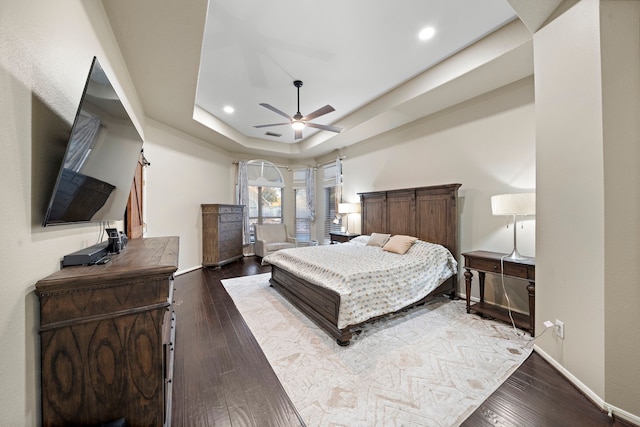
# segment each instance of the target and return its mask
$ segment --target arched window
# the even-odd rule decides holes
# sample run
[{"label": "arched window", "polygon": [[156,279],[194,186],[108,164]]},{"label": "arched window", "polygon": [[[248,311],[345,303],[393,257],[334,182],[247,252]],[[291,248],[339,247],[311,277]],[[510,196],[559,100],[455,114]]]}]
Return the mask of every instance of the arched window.
[{"label": "arched window", "polygon": [[[278,167],[267,161],[263,160],[252,160],[247,163],[247,174],[249,190],[249,214],[250,224],[278,224],[283,223],[282,201],[283,189],[285,185],[283,177]],[[253,227],[251,227],[252,242],[253,240]]]}]

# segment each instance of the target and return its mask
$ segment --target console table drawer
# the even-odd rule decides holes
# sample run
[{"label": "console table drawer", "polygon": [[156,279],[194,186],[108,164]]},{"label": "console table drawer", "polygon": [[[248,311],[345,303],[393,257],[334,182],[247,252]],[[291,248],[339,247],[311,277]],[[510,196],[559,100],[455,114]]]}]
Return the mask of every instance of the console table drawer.
[{"label": "console table drawer", "polygon": [[499,259],[481,259],[470,257],[465,258],[465,267],[475,270],[484,272],[500,274],[502,271],[501,264],[504,267],[504,275],[528,280],[535,281],[535,267],[527,264],[516,264],[508,261],[504,262]]},{"label": "console table drawer", "polygon": [[465,258],[465,263],[466,267],[468,267],[472,269],[477,270],[488,272],[493,272],[500,273],[500,261],[489,260],[470,258]]}]

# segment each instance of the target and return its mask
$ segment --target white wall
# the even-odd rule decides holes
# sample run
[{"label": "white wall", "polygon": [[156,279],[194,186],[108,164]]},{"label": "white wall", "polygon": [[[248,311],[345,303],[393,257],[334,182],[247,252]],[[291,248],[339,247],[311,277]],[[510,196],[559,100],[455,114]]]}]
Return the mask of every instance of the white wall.
[{"label": "white wall", "polygon": [[597,9],[582,1],[537,33],[534,38],[536,84],[538,188],[538,240],[539,266],[537,272],[538,320],[559,319],[565,323],[565,340],[560,340],[551,334],[541,337],[539,343],[554,359],[583,381],[588,387],[599,395],[604,396],[604,201],[602,139],[602,107],[599,42]]},{"label": "white wall", "polygon": [[534,35],[537,131],[538,243],[537,293],[539,321],[558,318],[565,323],[565,336],[563,340],[549,333],[538,341],[540,348],[575,377],[601,400],[630,414],[640,415],[640,369],[637,356],[640,351],[640,294],[637,279],[640,268],[638,209],[640,202],[640,158],[638,117],[640,113],[640,59],[638,55],[640,19],[639,2],[582,0]]},{"label": "white wall", "polygon": [[38,425],[40,421],[39,334],[39,305],[33,290],[36,282],[59,269],[59,264],[63,255],[96,243],[98,236],[98,227],[84,225],[51,227],[44,229],[40,226],[49,194],[57,172],[51,164],[50,157],[64,144],[76,111],[93,56],[98,56],[120,95],[126,98],[125,104],[131,113],[141,117],[140,108],[109,28],[101,3],[72,0],[45,2],[30,0],[0,0],[0,118],[0,150],[2,154],[1,181],[0,227],[3,243],[0,247],[0,266],[2,273],[0,296],[4,308],[0,312],[0,336],[3,344],[0,348],[0,424],[8,426]]},{"label": "white wall", "polygon": [[145,156],[151,164],[146,170],[145,187],[145,216],[146,230],[145,237],[180,236],[179,272],[199,267],[202,263],[202,235],[201,204],[216,203],[233,204],[235,197],[233,190],[234,183],[231,179],[232,160],[226,152],[157,122],[148,119],[144,149]]},{"label": "white wall", "polygon": [[638,118],[640,114],[640,2],[602,2],[600,7],[602,71],[603,75],[605,197],[605,344],[605,392],[606,400],[640,417],[640,364],[634,355],[640,354],[640,289],[637,282],[640,272],[640,124]]},{"label": "white wall", "polygon": [[[508,86],[344,150],[345,158],[343,168],[344,183],[343,200],[358,201],[358,192],[423,186],[461,182],[460,197],[461,214],[459,235],[461,252],[476,250],[489,250],[509,253],[512,248],[512,228],[506,229],[507,218],[492,216],[490,200],[491,195],[514,192],[535,191],[535,123],[533,99],[533,78],[528,78]],[[520,311],[528,312],[527,282],[506,280],[513,307]],[[518,233],[519,251],[524,255],[535,256],[535,221],[530,219]],[[505,304],[498,278],[487,275],[486,298]],[[473,295],[477,295],[477,274],[474,274]],[[461,277],[459,289],[464,295],[464,278]]]}]

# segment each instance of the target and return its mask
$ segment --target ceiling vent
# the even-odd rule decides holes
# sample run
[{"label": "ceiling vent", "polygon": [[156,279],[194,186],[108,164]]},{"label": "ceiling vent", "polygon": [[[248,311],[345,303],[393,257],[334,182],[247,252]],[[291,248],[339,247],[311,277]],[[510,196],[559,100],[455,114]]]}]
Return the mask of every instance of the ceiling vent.
[{"label": "ceiling vent", "polygon": [[281,137],[282,135],[283,134],[276,133],[269,131],[268,130],[265,134],[265,135],[275,137]]}]

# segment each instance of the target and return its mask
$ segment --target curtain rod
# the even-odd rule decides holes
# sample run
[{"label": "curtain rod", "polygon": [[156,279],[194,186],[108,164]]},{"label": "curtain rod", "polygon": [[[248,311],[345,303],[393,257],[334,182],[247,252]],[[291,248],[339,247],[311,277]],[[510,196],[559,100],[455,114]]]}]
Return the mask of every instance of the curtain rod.
[{"label": "curtain rod", "polygon": [[[290,171],[294,169],[305,169],[309,167],[310,166],[293,168],[289,165],[280,165],[269,162],[270,163],[274,166],[280,168],[284,168]],[[321,163],[317,163],[313,168],[316,169],[319,167],[335,162],[335,160],[325,162]],[[343,160],[348,156],[344,155],[338,157],[339,160]],[[239,164],[239,161],[233,161],[232,164]]]},{"label": "curtain rod", "polygon": [[[287,165],[281,165],[275,164],[271,162],[268,162],[274,166],[274,167],[288,169],[286,170],[290,171],[292,170],[291,166]],[[239,164],[239,161],[233,161],[232,164]],[[302,168],[303,167],[299,168],[302,169]],[[304,168],[306,168],[305,166]]]},{"label": "curtain rod", "polygon": [[[319,167],[330,164],[336,161],[334,160],[330,160],[332,161],[327,161],[323,163],[318,163],[316,164],[316,168]],[[348,157],[345,155],[343,155],[338,157],[339,160],[343,160]]]}]

